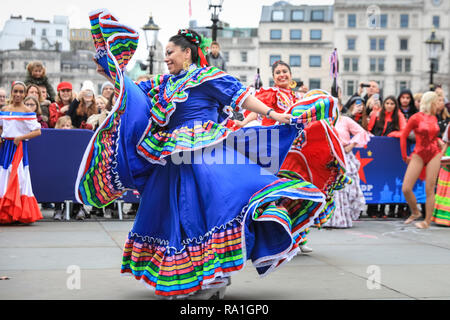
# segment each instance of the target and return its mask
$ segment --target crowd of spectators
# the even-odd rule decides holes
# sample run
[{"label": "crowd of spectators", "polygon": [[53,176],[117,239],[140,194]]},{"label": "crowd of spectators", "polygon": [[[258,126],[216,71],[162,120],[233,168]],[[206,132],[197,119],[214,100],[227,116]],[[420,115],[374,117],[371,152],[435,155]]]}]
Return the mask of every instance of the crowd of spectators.
[{"label": "crowd of spectators", "polygon": [[[99,94],[97,95],[92,81],[87,80],[83,82],[81,89],[77,92],[71,83],[66,81],[61,82],[55,86],[51,83],[46,75],[46,69],[42,62],[38,61],[32,61],[26,67],[26,76],[24,82],[27,85],[24,102],[25,106],[29,108],[31,112],[35,112],[39,123],[41,124],[41,128],[68,129],[75,129],[96,130],[99,126],[106,118],[111,110],[114,103],[114,86],[109,82],[105,82],[102,86]],[[106,212],[100,209],[94,208],[88,212],[82,205],[76,203],[70,208],[71,216],[77,219],[82,220],[93,214],[110,218],[118,214],[117,205],[113,203],[106,208]],[[62,220],[64,215],[65,203],[41,203],[42,207],[47,209],[51,208],[55,210],[53,216],[55,220]],[[0,88],[0,111],[9,103],[8,93],[4,88]],[[135,204],[127,214],[136,214],[137,206]]]},{"label": "crowd of spectators", "polygon": [[[56,87],[56,91],[46,75],[46,68],[39,60],[27,64],[25,81],[27,88],[24,103],[31,111],[35,112],[42,128],[96,130],[106,118],[111,110],[114,103],[114,86],[109,82],[105,82],[101,88],[100,92],[97,96],[93,83],[88,80],[84,82],[79,92],[75,91],[71,83],[66,81],[60,82]],[[402,90],[398,96],[383,97],[377,81],[370,81],[366,83],[361,83],[356,93],[350,97],[343,107],[342,112],[353,119],[372,135],[394,137],[399,138],[409,118],[419,111],[420,100],[422,96],[421,92],[412,93],[409,89]],[[450,120],[450,105],[441,87],[439,85],[435,91],[439,97],[436,117],[437,117],[441,138]],[[94,208],[89,213],[84,210],[82,205],[74,204],[73,215],[79,219],[83,219],[91,214],[103,215],[108,218],[118,211],[115,205],[109,205],[105,211]],[[388,216],[407,217],[410,213],[407,205],[389,205]],[[385,206],[369,205],[367,215],[374,217],[380,217],[385,215]],[[217,64],[221,64],[220,46],[214,42],[214,48],[208,56],[208,60]],[[64,207],[62,203],[57,204],[41,204],[46,208],[50,207],[55,208],[54,219],[62,219]],[[0,110],[8,103],[8,95],[5,89],[0,88]],[[138,206],[134,203],[129,214],[135,214]],[[141,76],[136,82],[149,80],[148,76]],[[415,142],[414,133],[410,133],[409,140]]]},{"label": "crowd of spectators", "polygon": [[[393,95],[383,98],[382,93],[376,81],[370,81],[366,83],[361,83],[358,88],[358,92],[351,96],[345,104],[343,108],[342,112],[353,119],[372,135],[400,138],[402,131],[406,126],[408,120],[411,116],[419,111],[420,100],[423,93],[419,92],[413,93],[408,89],[403,89],[397,97]],[[386,212],[385,205],[368,205],[367,214],[371,217],[396,217],[403,218],[407,217],[411,214],[407,204],[391,204]],[[440,131],[441,138],[450,120],[450,105],[441,86],[437,86],[435,91],[439,98],[436,115]],[[414,134],[412,131],[408,138],[411,143],[415,142]]]}]

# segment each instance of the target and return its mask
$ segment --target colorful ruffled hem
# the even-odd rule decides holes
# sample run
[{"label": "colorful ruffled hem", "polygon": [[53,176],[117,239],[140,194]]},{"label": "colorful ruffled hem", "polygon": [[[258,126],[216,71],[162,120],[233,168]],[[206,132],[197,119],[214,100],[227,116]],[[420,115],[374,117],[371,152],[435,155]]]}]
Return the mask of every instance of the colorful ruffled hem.
[{"label": "colorful ruffled hem", "polygon": [[[6,163],[9,169],[0,168],[0,170],[10,170],[6,175],[6,181],[0,182],[6,184],[6,189],[4,193],[0,198],[0,224],[6,224],[15,222],[32,223],[43,218],[36,200],[32,193],[31,195],[21,194],[21,189],[18,172],[20,165],[23,165],[23,142],[21,142],[15,150],[10,166]],[[12,145],[14,141],[10,140],[5,143]],[[8,146],[4,145],[2,150],[5,150]]]},{"label": "colorful ruffled hem", "polygon": [[432,218],[431,219],[434,223],[445,226],[450,226],[450,172],[447,168],[441,167],[438,179],[435,200],[435,205]]},{"label": "colorful ruffled hem", "polygon": [[38,205],[37,201],[34,196],[32,197],[22,195],[16,198],[10,198],[5,195],[5,197],[0,198],[0,224],[7,224],[16,222],[27,223],[32,223],[37,221],[43,219],[43,217]]},{"label": "colorful ruffled hem", "polygon": [[261,277],[266,275],[278,268],[297,254],[299,250],[299,245],[304,239],[305,231],[313,222],[315,216],[323,209],[324,197],[319,190],[309,183],[301,181],[293,181],[285,179],[280,179],[255,194],[238,216],[224,225],[216,227],[205,235],[196,239],[188,239],[183,241],[184,247],[180,250],[170,246],[169,241],[131,233],[125,245],[122,263],[121,274],[131,273],[137,280],[142,281],[155,290],[155,294],[165,296],[184,296],[209,287],[221,285],[220,278],[225,278],[244,267],[246,261],[251,253],[246,252],[246,236],[244,230],[252,223],[261,223],[274,222],[280,225],[291,238],[291,243],[283,251],[271,256],[258,257],[252,261]]}]

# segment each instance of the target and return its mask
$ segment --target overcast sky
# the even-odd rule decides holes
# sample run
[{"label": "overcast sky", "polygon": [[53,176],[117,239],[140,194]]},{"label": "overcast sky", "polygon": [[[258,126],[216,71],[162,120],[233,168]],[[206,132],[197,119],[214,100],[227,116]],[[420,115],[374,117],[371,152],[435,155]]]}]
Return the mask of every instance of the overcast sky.
[{"label": "overcast sky", "polygon": [[[119,21],[141,31],[141,27],[148,21],[149,13],[153,14],[155,23],[161,28],[159,32],[159,39],[164,47],[169,37],[177,33],[178,29],[187,27],[189,23],[189,0],[130,0],[126,1],[110,0],[78,0],[74,1],[48,0],[38,0],[8,1],[2,0],[0,7],[0,28],[3,28],[5,21],[9,19],[11,15],[37,18],[35,19],[52,20],[54,15],[62,15],[69,16],[71,28],[90,27],[88,18],[89,12],[101,8],[106,8],[117,17]],[[272,5],[277,0],[223,0],[222,12],[219,16],[220,20],[227,22],[233,27],[257,27],[260,18],[262,5]],[[192,19],[197,20],[199,26],[211,25],[210,14],[208,7],[208,0],[191,0],[192,8]],[[333,4],[335,0],[290,0],[290,4],[324,4],[328,5]],[[145,39],[142,33],[136,55],[139,58],[146,57]]]}]

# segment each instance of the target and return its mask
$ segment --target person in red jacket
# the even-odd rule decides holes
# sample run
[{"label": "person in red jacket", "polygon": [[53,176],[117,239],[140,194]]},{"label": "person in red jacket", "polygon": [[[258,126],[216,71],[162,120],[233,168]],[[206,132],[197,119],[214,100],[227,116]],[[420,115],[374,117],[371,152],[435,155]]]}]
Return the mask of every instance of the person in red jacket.
[{"label": "person in red jacket", "polygon": [[400,138],[402,131],[406,126],[406,120],[398,105],[397,100],[394,96],[390,96],[385,99],[383,103],[382,108],[379,112],[372,112],[369,122],[368,127],[368,131],[369,131],[376,136],[382,136],[395,137]]},{"label": "person in red jacket", "polygon": [[73,91],[72,84],[68,82],[60,82],[57,87],[57,95],[54,103],[49,106],[49,127],[54,128],[57,121],[61,117],[67,114],[70,105],[73,100]]},{"label": "person in red jacket", "polygon": [[[437,107],[437,94],[431,91],[424,94],[421,100],[420,111],[411,116],[400,138],[401,151],[403,159],[408,165],[404,178],[402,189],[406,200],[411,209],[412,215],[404,222],[407,224],[421,217],[421,213],[418,209],[415,196],[413,192],[413,188],[418,178],[425,180],[426,203],[425,206],[425,220],[415,224],[416,227],[423,229],[428,228],[431,222],[435,201],[435,189],[441,161],[442,151],[444,144],[438,137],[440,131],[435,114]],[[416,139],[416,144],[414,149],[410,156],[407,156],[406,141],[410,131],[414,131]]]}]

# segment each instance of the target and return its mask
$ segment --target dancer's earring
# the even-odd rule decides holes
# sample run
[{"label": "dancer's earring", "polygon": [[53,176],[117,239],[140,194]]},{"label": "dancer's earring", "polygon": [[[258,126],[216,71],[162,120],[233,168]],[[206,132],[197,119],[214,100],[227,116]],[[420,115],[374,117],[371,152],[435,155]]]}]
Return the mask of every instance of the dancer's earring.
[{"label": "dancer's earring", "polygon": [[189,64],[188,60],[185,60],[183,63],[183,68],[186,72],[189,68]]},{"label": "dancer's earring", "polygon": [[291,80],[289,84],[290,88],[293,89],[297,87],[297,82],[295,80]]}]

